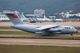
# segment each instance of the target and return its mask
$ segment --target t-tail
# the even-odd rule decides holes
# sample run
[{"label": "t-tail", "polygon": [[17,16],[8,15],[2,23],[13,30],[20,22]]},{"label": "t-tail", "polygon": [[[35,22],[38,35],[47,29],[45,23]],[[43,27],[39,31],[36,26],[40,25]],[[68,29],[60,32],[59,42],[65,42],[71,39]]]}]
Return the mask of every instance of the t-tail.
[{"label": "t-tail", "polygon": [[23,24],[23,22],[20,17],[20,14],[18,13],[12,12],[14,13],[5,13],[9,18],[11,22],[15,25]]}]

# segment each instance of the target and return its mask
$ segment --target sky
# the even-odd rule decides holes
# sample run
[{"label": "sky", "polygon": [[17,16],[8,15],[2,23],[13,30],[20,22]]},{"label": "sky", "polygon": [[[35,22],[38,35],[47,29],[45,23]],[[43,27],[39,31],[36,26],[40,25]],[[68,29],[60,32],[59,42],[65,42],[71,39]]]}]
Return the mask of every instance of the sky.
[{"label": "sky", "polygon": [[58,12],[67,11],[72,10],[79,11],[80,7],[80,0],[0,0],[0,11],[5,10],[16,10],[28,13],[33,13],[33,10],[38,9],[42,9],[46,10],[46,13],[50,15]]}]

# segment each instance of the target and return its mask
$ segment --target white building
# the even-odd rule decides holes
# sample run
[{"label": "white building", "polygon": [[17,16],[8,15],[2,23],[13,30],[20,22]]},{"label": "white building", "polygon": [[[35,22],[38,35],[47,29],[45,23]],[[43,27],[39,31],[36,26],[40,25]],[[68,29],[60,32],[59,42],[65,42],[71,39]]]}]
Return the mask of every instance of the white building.
[{"label": "white building", "polygon": [[5,20],[9,20],[9,19],[5,14],[1,13],[0,14],[0,21]]},{"label": "white building", "polygon": [[71,16],[80,16],[80,13],[76,13],[72,14],[70,12],[73,12],[71,11],[69,12],[63,12],[59,13],[61,15],[65,18],[69,18]]},{"label": "white building", "polygon": [[41,9],[35,9],[34,11],[34,15],[37,17],[43,17],[45,14],[45,10]]},{"label": "white building", "polygon": [[66,18],[67,17],[74,16],[80,16],[80,13],[73,14],[67,13],[65,13]]}]

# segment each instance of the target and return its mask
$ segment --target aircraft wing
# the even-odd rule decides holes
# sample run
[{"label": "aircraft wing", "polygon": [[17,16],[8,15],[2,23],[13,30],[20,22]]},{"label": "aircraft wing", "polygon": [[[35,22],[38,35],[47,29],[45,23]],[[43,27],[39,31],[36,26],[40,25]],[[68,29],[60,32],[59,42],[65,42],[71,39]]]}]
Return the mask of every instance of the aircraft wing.
[{"label": "aircraft wing", "polygon": [[43,31],[47,31],[52,28],[56,28],[60,26],[59,25],[55,25],[51,26],[53,25],[50,25],[46,26],[37,28],[38,30]]}]

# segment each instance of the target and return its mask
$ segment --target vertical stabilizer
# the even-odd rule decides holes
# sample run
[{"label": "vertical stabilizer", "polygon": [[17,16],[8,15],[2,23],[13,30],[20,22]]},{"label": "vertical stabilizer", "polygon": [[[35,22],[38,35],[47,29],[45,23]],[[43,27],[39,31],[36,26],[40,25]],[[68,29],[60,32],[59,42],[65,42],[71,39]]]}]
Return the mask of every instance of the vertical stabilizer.
[{"label": "vertical stabilizer", "polygon": [[23,22],[20,17],[19,14],[19,13],[14,12],[12,13],[5,13],[9,18],[10,20],[14,25],[23,24]]}]

